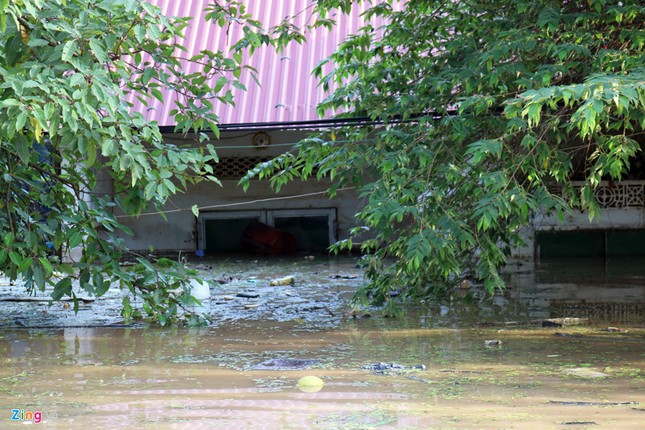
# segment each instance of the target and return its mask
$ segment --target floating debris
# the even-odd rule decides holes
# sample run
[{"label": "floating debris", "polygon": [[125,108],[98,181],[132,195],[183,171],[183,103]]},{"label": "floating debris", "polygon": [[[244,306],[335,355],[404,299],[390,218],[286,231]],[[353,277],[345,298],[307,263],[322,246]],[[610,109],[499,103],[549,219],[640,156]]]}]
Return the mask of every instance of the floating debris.
[{"label": "floating debris", "polygon": [[239,279],[236,277],[228,275],[224,275],[216,279],[214,279],[214,282],[219,283],[217,284],[221,285],[227,284],[234,281],[238,281]]},{"label": "floating debris", "polygon": [[542,324],[542,327],[547,328],[560,328],[564,326],[560,323],[549,320],[543,320],[541,324]]},{"label": "floating debris", "polygon": [[318,364],[319,360],[313,359],[280,358],[279,358],[274,359],[270,359],[262,362],[256,365],[251,368],[253,370],[302,370],[307,369],[317,364]]},{"label": "floating debris", "polygon": [[210,286],[207,282],[194,279],[191,279],[189,285],[190,290],[190,294],[196,299],[202,301],[208,299],[210,299],[211,295],[210,290]]},{"label": "floating debris", "polygon": [[563,401],[549,400],[549,403],[567,406],[625,406],[640,405],[640,402],[604,402],[582,401]]},{"label": "floating debris", "polygon": [[587,368],[572,368],[570,369],[564,369],[564,373],[574,376],[582,378],[591,379],[602,379],[610,376],[605,373]]},{"label": "floating debris", "polygon": [[627,333],[629,331],[627,330],[621,329],[617,327],[607,327],[604,331],[612,333],[615,332],[623,332]]},{"label": "floating debris", "polygon": [[558,332],[554,333],[555,336],[569,338],[574,338],[579,339],[585,337],[581,334],[573,334]]},{"label": "floating debris", "polygon": [[320,378],[316,376],[306,376],[299,379],[297,383],[297,387],[303,392],[309,392],[307,393],[317,392],[321,390],[325,382]]},{"label": "floating debris", "polygon": [[[51,302],[52,298],[48,296],[44,297],[37,297],[28,296],[24,297],[1,297],[0,302]],[[78,302],[87,303],[92,303],[97,299],[85,297],[77,297]],[[75,300],[72,298],[64,297],[56,301],[63,302],[71,302]]]},{"label": "floating debris", "polygon": [[459,288],[465,290],[469,289],[473,287],[473,283],[469,280],[468,279],[464,279],[458,284]]},{"label": "floating debris", "polygon": [[590,322],[589,318],[580,318],[566,317],[564,318],[551,318],[542,321],[543,327],[545,323],[552,323],[552,326],[571,326],[584,325],[588,325]]},{"label": "floating debris", "polygon": [[370,313],[366,312],[360,312],[356,309],[352,309],[349,313],[345,315],[345,319],[346,318],[350,317],[354,319],[367,318],[371,318],[372,316]]},{"label": "floating debris", "polygon": [[260,297],[260,293],[243,292],[241,293],[236,294],[236,297],[245,298],[256,298]]},{"label": "floating debris", "polygon": [[335,275],[329,276],[330,279],[357,279],[358,276],[356,275],[345,275],[337,274]]},{"label": "floating debris", "polygon": [[292,276],[285,276],[285,277],[272,280],[269,284],[271,286],[285,286],[294,285],[295,281],[294,277]]},{"label": "floating debris", "polygon": [[406,378],[409,379],[425,383],[430,384],[434,383],[434,381],[428,379],[422,378],[415,376],[411,375],[407,375]]},{"label": "floating debris", "polygon": [[484,343],[485,347],[490,348],[496,347],[500,347],[501,346],[503,342],[501,340],[497,339],[493,339],[491,340],[485,340]]},{"label": "floating debris", "polygon": [[366,370],[370,370],[377,374],[387,375],[392,374],[399,374],[408,372],[413,371],[423,371],[426,369],[426,365],[421,364],[413,366],[407,366],[396,363],[385,363],[381,362],[374,364],[361,366],[361,368]]}]

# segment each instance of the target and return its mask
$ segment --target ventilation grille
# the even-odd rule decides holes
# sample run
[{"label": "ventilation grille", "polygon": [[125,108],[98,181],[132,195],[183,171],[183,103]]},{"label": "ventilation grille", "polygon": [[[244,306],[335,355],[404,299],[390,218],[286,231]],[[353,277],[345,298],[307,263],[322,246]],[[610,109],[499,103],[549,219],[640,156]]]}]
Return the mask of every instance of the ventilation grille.
[{"label": "ventilation grille", "polygon": [[[604,181],[594,190],[595,197],[602,208],[614,208],[641,207],[645,207],[645,182],[638,181],[608,182]],[[573,185],[579,190],[583,185]]]},{"label": "ventilation grille", "polygon": [[[635,180],[628,180],[619,182],[607,181],[601,181],[597,188],[593,192],[601,208],[641,208],[645,207],[645,181]],[[578,194],[585,183],[580,181],[572,181],[571,183]],[[548,189],[555,194],[560,193],[558,186],[553,186]]]},{"label": "ventilation grille", "polygon": [[229,157],[221,158],[218,163],[213,165],[215,176],[219,179],[239,179],[244,176],[247,172],[259,163],[268,161],[272,159],[272,157],[264,157],[254,156],[252,157]]}]

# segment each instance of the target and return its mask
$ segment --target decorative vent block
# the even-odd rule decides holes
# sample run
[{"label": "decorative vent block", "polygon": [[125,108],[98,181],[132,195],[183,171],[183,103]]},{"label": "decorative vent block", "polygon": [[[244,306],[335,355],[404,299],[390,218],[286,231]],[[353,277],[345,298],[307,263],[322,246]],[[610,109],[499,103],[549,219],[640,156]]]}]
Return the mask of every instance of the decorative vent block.
[{"label": "decorative vent block", "polygon": [[[645,207],[645,181],[628,181],[616,182],[602,181],[594,193],[599,203],[602,208],[614,208]],[[576,182],[572,184],[578,190],[584,186],[584,182]]]},{"label": "decorative vent block", "polygon": [[259,163],[268,161],[272,159],[272,157],[265,157],[254,156],[250,157],[229,157],[221,158],[218,163],[214,164],[213,167],[215,175],[218,179],[239,179],[244,176],[247,172]]}]

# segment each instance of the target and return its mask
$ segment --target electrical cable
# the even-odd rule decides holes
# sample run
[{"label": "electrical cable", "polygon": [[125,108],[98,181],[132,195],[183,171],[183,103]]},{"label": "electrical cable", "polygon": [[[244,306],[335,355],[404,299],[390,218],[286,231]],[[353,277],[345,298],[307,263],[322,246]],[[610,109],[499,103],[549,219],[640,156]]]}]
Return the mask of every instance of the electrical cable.
[{"label": "electrical cable", "polygon": [[[285,200],[327,194],[329,191],[321,191],[295,195],[274,197],[247,201],[204,206],[198,207],[198,210],[207,210],[238,206],[246,205],[271,201]],[[138,218],[136,217],[164,214],[192,211],[192,208],[180,208],[168,210],[144,213],[137,215],[117,215],[116,218]],[[338,192],[355,189],[355,187],[345,187],[335,190]]]},{"label": "electrical cable", "polygon": [[[299,144],[302,142],[291,142],[287,143],[273,143],[265,147],[259,147],[256,145],[237,145],[219,146],[216,144],[212,144],[216,150],[225,149],[239,149],[250,148],[261,149],[261,150],[270,148],[275,147],[294,146]],[[326,141],[322,142],[323,144],[336,143],[341,143],[374,142],[378,140],[370,137],[369,139],[361,139],[360,141],[354,140],[340,140]],[[172,138],[169,143],[180,140],[185,141],[191,141],[194,139],[186,138]]]}]

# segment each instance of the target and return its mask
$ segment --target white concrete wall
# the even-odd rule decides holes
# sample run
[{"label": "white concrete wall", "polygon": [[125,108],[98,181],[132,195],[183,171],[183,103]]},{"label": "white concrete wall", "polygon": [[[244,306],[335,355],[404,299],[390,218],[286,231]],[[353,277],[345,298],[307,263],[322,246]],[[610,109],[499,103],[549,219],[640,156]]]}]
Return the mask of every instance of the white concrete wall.
[{"label": "white concrete wall", "polygon": [[[170,211],[181,209],[181,211],[167,213],[168,222],[157,214],[142,216],[135,218],[121,218],[120,221],[134,231],[134,236],[126,238],[127,246],[132,250],[147,250],[151,247],[158,251],[182,250],[193,251],[197,249],[198,239],[198,230],[197,219],[189,209],[194,205],[208,207],[255,201],[263,199],[325,191],[329,185],[329,181],[318,181],[314,179],[306,182],[296,181],[287,185],[277,194],[271,189],[268,180],[258,181],[254,180],[246,193],[237,185],[237,180],[222,180],[222,188],[213,182],[203,182],[191,188],[187,193],[178,195],[172,198],[165,208]],[[337,209],[337,238],[342,239],[347,238],[351,228],[355,226],[354,216],[361,204],[354,190],[339,192],[337,197],[331,201],[326,194],[299,198],[250,203],[202,210],[235,211],[247,210],[331,208]],[[252,146],[251,140],[254,132],[222,134],[222,140],[210,142],[217,147],[220,158],[234,156],[275,156],[290,148],[290,146],[277,146],[298,142],[307,133],[292,131],[288,132],[269,132],[273,145],[263,150]],[[167,140],[178,144],[182,141],[175,136]]]}]

